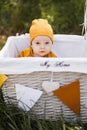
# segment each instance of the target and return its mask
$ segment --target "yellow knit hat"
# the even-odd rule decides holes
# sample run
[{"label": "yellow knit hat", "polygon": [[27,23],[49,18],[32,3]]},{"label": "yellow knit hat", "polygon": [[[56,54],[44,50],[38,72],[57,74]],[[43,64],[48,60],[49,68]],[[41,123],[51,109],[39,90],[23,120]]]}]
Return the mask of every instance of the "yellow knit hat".
[{"label": "yellow knit hat", "polygon": [[32,21],[32,24],[29,31],[30,35],[30,43],[31,43],[33,39],[37,36],[48,36],[52,41],[53,43],[53,30],[51,26],[46,19],[36,19]]}]

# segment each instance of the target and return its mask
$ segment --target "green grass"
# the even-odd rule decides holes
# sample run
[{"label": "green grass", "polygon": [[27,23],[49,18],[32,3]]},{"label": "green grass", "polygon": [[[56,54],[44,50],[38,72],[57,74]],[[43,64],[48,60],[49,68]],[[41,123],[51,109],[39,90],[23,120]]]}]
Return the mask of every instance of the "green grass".
[{"label": "green grass", "polygon": [[7,38],[8,37],[4,35],[0,35],[0,51],[2,49],[6,42]]},{"label": "green grass", "polygon": [[2,43],[0,43],[0,50],[3,48],[4,44]]},{"label": "green grass", "polygon": [[4,101],[2,93],[2,91],[0,91],[0,130],[87,130],[87,124],[84,124],[81,122],[80,121],[75,123],[71,123],[64,120],[62,116],[60,116],[60,120],[56,121],[52,121],[50,120],[48,121],[44,119],[42,120],[35,117],[37,116],[33,117],[31,115],[32,111],[26,112],[20,109],[16,106],[14,104],[10,104],[9,102],[8,106]]}]

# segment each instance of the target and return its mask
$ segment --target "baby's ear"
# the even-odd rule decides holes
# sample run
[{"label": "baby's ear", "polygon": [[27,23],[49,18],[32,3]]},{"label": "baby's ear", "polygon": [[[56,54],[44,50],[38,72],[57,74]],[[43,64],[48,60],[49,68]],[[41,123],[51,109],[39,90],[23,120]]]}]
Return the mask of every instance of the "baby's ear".
[{"label": "baby's ear", "polygon": [[30,44],[30,48],[32,48],[32,44]]}]

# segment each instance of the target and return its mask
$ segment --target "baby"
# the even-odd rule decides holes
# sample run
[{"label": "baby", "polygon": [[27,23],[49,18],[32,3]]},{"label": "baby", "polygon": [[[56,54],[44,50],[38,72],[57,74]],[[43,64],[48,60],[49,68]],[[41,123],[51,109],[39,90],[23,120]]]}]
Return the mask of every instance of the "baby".
[{"label": "baby", "polygon": [[18,57],[56,57],[56,55],[51,51],[53,43],[53,30],[51,26],[48,22],[47,20],[43,19],[36,19],[32,21],[32,24],[29,31],[30,35],[30,46],[31,47],[27,48],[18,54]]},{"label": "baby", "polygon": [[[56,55],[51,51],[53,43],[53,30],[51,26],[48,22],[47,20],[43,19],[36,19],[32,21],[32,25],[31,25],[29,33],[30,33],[30,46],[31,47],[27,48],[18,54],[18,57],[56,57]],[[0,74],[0,88],[1,88],[3,84],[8,78],[6,75],[2,74]]]}]

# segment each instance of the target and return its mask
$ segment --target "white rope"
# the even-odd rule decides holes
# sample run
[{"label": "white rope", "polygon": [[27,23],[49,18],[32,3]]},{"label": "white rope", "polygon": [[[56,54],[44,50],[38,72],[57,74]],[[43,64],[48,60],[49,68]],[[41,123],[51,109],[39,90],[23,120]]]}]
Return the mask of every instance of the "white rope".
[{"label": "white rope", "polygon": [[85,4],[85,8],[84,19],[84,25],[85,37],[87,40],[87,0],[86,0]]},{"label": "white rope", "polygon": [[50,81],[52,84],[53,80],[53,70],[51,73],[51,79]]}]

